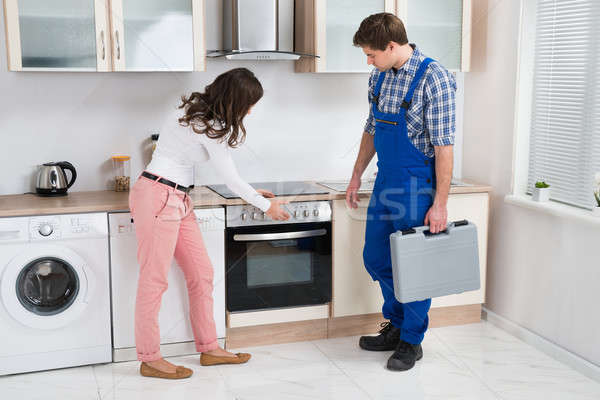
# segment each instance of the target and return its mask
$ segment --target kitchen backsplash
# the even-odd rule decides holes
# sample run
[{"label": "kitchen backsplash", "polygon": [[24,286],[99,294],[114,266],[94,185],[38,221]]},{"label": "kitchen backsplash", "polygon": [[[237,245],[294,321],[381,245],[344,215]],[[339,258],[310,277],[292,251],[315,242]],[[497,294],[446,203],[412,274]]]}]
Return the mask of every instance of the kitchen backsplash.
[{"label": "kitchen backsplash", "polygon": [[[76,166],[78,175],[77,181],[70,191],[109,189],[112,176],[111,155],[126,154],[131,156],[131,171],[133,176],[138,175],[149,160],[149,137],[152,131],[162,127],[177,105],[182,94],[201,90],[219,74],[229,69],[244,66],[254,71],[265,87],[264,97],[245,121],[248,133],[246,144],[233,152],[240,174],[249,181],[296,180],[332,180],[349,178],[358,149],[367,112],[367,74],[295,74],[293,61],[277,61],[273,62],[208,60],[206,72],[190,73],[49,73],[39,72],[7,73],[6,52],[0,53],[0,86],[4,95],[0,97],[0,132],[2,143],[0,194],[15,194],[34,190],[37,165],[45,162],[68,160]],[[459,74],[458,119],[455,176],[460,176],[462,115],[462,74]],[[219,175],[205,163],[196,173],[196,185],[220,182]],[[219,29],[207,30],[207,46],[214,45]],[[4,43],[5,27],[0,25],[0,43]],[[376,168],[374,161],[365,175],[370,177]],[[207,19],[215,12],[207,2]]]}]

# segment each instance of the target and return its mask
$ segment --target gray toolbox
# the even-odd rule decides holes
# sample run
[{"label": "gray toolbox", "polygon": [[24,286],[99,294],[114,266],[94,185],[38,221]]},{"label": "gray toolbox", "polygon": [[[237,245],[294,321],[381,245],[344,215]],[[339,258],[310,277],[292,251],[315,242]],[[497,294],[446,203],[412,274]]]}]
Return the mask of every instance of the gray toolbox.
[{"label": "gray toolbox", "polygon": [[417,227],[402,231],[398,231],[390,235],[391,255],[395,296],[399,302],[404,303],[480,289],[480,274],[477,237],[477,227],[471,222],[462,220],[449,223],[446,230],[437,234],[431,234],[428,226]]}]

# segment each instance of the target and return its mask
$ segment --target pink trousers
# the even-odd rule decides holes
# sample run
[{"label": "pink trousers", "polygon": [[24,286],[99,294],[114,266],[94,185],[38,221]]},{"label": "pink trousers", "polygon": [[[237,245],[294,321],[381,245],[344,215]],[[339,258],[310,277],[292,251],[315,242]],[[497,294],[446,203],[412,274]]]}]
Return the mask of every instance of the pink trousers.
[{"label": "pink trousers", "polygon": [[158,318],[162,295],[168,287],[167,276],[174,256],[184,274],[189,298],[191,323],[197,351],[204,352],[218,348],[213,312],[213,268],[205,247],[193,210],[191,199],[183,192],[141,176],[132,188],[129,198],[130,209],[134,222],[138,246],[137,258],[140,267],[135,310],[135,336],[138,361],[153,361],[161,358]]}]

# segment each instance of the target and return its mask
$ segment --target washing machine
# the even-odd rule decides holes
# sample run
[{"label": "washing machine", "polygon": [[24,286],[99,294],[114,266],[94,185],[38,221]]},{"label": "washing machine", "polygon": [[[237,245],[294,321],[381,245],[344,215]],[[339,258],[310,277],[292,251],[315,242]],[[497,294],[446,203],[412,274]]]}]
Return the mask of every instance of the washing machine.
[{"label": "washing machine", "polygon": [[0,375],[19,373],[107,362],[111,362],[111,352],[108,223],[106,213],[0,218],[0,323],[2,331],[0,342]]},{"label": "washing machine", "polygon": [[[113,362],[137,360],[135,345],[134,318],[139,266],[137,262],[137,244],[135,234],[135,225],[131,219],[131,213],[109,213],[111,272],[111,278],[113,338]],[[184,275],[174,260],[168,272],[168,287],[162,297],[159,319],[161,354],[166,357],[196,353],[193,333],[189,319],[189,306],[188,295]],[[218,340],[221,346],[225,345],[226,328],[225,321],[225,213],[223,207],[213,208],[194,209],[206,249],[214,269],[213,292],[213,315],[216,327]]]}]

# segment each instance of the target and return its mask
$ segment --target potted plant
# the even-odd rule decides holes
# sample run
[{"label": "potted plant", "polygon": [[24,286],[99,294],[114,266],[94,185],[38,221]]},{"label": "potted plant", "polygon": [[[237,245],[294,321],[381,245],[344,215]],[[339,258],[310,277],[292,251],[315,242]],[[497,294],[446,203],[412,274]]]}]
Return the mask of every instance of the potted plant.
[{"label": "potted plant", "polygon": [[550,194],[550,185],[548,184],[544,181],[536,181],[532,196],[533,200],[539,202],[545,202],[549,200]]},{"label": "potted plant", "polygon": [[593,215],[596,216],[600,217],[600,172],[597,172],[595,176],[595,190],[593,191],[595,199],[595,206],[592,211]]}]

